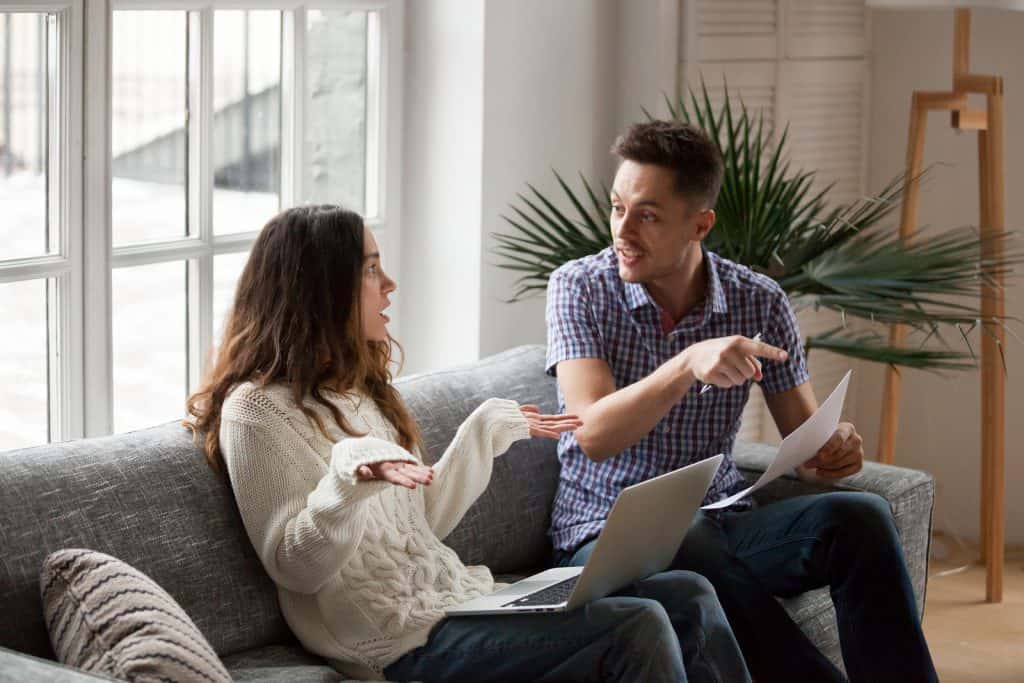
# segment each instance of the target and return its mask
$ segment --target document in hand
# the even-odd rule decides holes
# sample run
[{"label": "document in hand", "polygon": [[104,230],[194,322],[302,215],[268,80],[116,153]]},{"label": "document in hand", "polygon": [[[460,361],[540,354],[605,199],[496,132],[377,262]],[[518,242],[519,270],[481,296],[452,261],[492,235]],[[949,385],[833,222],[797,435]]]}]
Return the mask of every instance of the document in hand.
[{"label": "document in hand", "polygon": [[774,460],[760,478],[751,486],[722,500],[703,506],[702,509],[720,509],[730,505],[763,487],[780,476],[787,473],[811,459],[833,434],[837,428],[846,395],[851,372],[849,370],[834,391],[811,417],[784,439]]}]

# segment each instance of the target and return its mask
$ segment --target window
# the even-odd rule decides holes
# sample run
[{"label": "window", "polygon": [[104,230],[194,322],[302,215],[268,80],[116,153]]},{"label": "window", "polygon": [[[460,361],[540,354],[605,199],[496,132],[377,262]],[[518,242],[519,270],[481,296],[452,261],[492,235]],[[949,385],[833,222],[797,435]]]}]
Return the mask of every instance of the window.
[{"label": "window", "polygon": [[82,272],[77,248],[80,231],[77,183],[80,176],[72,161],[80,156],[80,110],[75,105],[79,86],[68,67],[67,53],[78,48],[79,4],[47,6],[41,3],[38,12],[7,11],[0,3],[0,263],[0,313],[4,320],[4,332],[0,337],[0,449],[41,443],[82,427],[70,407],[76,395],[76,349],[82,341],[74,326],[75,283]]},{"label": "window", "polygon": [[183,417],[185,397],[195,390],[221,338],[238,279],[259,230],[280,208],[307,202],[344,204],[364,214],[382,243],[397,246],[396,227],[388,219],[398,214],[396,146],[402,0],[325,0],[308,8],[287,0],[161,2],[150,0],[113,0],[109,7],[66,0],[27,14],[0,0],[0,196],[6,217],[0,225],[0,311],[12,330],[0,342],[0,449],[147,427]]}]

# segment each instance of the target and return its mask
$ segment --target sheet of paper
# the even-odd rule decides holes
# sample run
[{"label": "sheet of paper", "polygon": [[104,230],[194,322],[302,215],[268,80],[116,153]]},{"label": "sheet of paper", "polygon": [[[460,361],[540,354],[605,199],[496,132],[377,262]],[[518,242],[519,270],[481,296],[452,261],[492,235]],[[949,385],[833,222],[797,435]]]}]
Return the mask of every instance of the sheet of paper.
[{"label": "sheet of paper", "polygon": [[705,506],[701,509],[718,509],[726,507],[754,492],[812,458],[834,433],[838,425],[848,387],[851,371],[848,371],[836,388],[814,414],[799,427],[783,440],[776,456],[768,468],[753,485],[727,498]]}]

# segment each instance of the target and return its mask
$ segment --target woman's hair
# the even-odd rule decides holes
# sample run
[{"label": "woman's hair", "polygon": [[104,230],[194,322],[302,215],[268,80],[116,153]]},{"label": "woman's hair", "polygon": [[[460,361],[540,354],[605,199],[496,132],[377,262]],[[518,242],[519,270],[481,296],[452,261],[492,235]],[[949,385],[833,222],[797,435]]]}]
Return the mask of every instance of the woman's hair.
[{"label": "woman's hair", "polygon": [[205,456],[218,475],[226,473],[219,438],[223,401],[235,386],[248,380],[259,386],[277,382],[288,384],[295,403],[325,437],[330,438],[320,417],[305,402],[306,396],[326,407],[344,433],[360,436],[346,421],[337,407],[322,395],[325,389],[342,393],[353,390],[369,395],[398,432],[400,445],[410,451],[421,444],[417,426],[391,382],[393,338],[383,342],[367,341],[363,330],[360,300],[364,254],[364,221],[359,215],[334,205],[292,207],[271,219],[257,237],[236,289],[234,305],[226,321],[222,343],[200,389],[187,399],[187,409],[192,418],[183,423],[196,435],[203,433]]}]

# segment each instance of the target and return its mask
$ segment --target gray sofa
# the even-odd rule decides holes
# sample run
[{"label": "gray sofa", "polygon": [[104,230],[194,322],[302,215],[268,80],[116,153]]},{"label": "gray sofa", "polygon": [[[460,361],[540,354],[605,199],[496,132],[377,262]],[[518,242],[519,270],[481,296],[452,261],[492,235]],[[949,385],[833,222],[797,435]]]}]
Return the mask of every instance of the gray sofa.
[{"label": "gray sofa", "polygon": [[[117,556],[148,574],[175,597],[203,632],[237,681],[340,681],[343,677],[298,645],[281,615],[274,587],[250,545],[228,485],[214,477],[187,432],[177,422],[130,433],[0,453],[0,606],[0,680],[82,681],[105,680],[55,664],[42,618],[38,584],[39,567],[48,553],[64,547],[86,547]],[[550,560],[546,531],[558,473],[554,441],[535,439],[518,443],[496,463],[491,484],[447,541],[467,564],[486,564],[505,580],[541,568]],[[461,368],[406,377],[397,383],[422,427],[431,460],[440,456],[462,420],[483,400],[495,395],[556,410],[555,380],[543,375],[544,347],[526,345]],[[919,604],[923,606],[934,490],[933,478],[921,472],[869,463],[861,473],[842,482],[841,488],[873,491],[890,501],[900,531]],[[834,614],[827,591],[821,589],[784,603],[798,622],[828,656],[840,662]],[[735,452],[743,473],[752,479],[765,469],[774,449],[760,444],[740,443]],[[759,495],[760,500],[778,499],[816,490],[797,480],[779,479]]]}]

